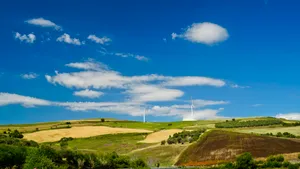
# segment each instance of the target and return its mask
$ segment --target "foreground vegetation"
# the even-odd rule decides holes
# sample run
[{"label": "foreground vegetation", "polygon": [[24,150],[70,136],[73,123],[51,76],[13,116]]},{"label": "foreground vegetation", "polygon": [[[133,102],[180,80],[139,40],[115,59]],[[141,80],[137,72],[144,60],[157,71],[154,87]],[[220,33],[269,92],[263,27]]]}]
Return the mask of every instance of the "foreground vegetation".
[{"label": "foreground vegetation", "polygon": [[139,159],[132,160],[127,156],[120,156],[115,152],[99,156],[92,153],[81,153],[77,151],[68,150],[63,148],[59,150],[55,149],[50,146],[46,145],[40,145],[35,142],[23,140],[16,138],[9,137],[5,135],[1,135],[0,140],[0,168],[30,169],[36,168],[57,169],[78,169],[82,168],[87,169],[99,169],[105,168],[109,169],[124,168],[147,168],[146,164],[143,160]]}]

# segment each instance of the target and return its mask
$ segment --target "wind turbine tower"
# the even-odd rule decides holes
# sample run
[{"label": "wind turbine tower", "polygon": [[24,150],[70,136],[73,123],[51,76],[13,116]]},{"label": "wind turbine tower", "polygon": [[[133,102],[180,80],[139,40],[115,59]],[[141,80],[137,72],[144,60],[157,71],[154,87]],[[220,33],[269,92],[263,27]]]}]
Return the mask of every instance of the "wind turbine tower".
[{"label": "wind turbine tower", "polygon": [[144,124],[146,121],[146,107],[144,110],[143,119]]},{"label": "wind turbine tower", "polygon": [[191,118],[194,119],[194,108],[193,99],[191,97]]}]

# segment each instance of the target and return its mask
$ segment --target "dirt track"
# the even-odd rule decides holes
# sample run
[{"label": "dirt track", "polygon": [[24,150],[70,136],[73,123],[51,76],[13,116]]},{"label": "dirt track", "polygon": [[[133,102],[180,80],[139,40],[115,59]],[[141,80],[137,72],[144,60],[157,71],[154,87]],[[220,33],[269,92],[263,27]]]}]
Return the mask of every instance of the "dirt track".
[{"label": "dirt track", "polygon": [[177,129],[171,129],[167,130],[163,130],[149,134],[145,139],[146,140],[139,141],[142,143],[157,143],[163,141],[161,140],[166,140],[170,137],[169,136],[182,131],[183,130]]},{"label": "dirt track", "polygon": [[120,128],[116,128],[101,126],[85,126],[83,127],[74,127],[67,129],[46,130],[32,133],[24,134],[24,138],[28,140],[33,140],[37,142],[52,142],[59,141],[61,138],[66,137],[81,138],[94,136],[101,135],[109,134],[128,133],[148,133],[153,131],[148,130],[138,129]]}]

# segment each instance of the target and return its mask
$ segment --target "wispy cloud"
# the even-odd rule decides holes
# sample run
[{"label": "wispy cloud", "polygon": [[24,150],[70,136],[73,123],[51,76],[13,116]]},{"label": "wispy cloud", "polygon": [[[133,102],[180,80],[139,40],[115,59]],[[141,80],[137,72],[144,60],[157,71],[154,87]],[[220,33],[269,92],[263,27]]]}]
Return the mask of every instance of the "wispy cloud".
[{"label": "wispy cloud", "polygon": [[86,89],[87,90],[83,90],[74,92],[74,95],[77,96],[91,98],[97,98],[103,95],[105,93],[98,91],[97,91]]},{"label": "wispy cloud", "polygon": [[236,84],[230,84],[230,87],[233,88],[241,88],[239,89],[252,88],[249,86],[243,86]]},{"label": "wispy cloud", "polygon": [[89,34],[88,39],[96,43],[103,44],[101,45],[106,44],[109,42],[111,42],[111,39],[104,36],[105,37],[98,37],[95,35],[90,35]]},{"label": "wispy cloud", "polygon": [[57,30],[62,30],[62,27],[49,20],[42,18],[35,18],[27,20],[25,22],[32,25],[43,27],[48,27],[53,28]]},{"label": "wispy cloud", "polygon": [[192,42],[206,44],[206,45],[210,45],[214,44],[227,40],[229,37],[227,30],[219,25],[212,23],[206,22],[202,22],[204,23],[195,23],[190,26],[187,29],[186,27],[186,31],[180,34],[174,33],[171,34],[171,36],[173,40],[177,38],[182,38]]},{"label": "wispy cloud", "polygon": [[252,105],[252,107],[260,107],[264,105],[262,104],[256,104]]},{"label": "wispy cloud", "polygon": [[79,69],[88,70],[92,70],[96,71],[107,70],[109,69],[108,66],[100,62],[97,62],[91,59],[86,60],[88,61],[82,62],[75,62],[67,64],[65,66]]},{"label": "wispy cloud", "polygon": [[34,43],[35,39],[36,41],[36,37],[33,33],[27,34],[29,35],[24,34],[22,35],[18,32],[16,32],[14,36],[16,40],[17,39],[21,41],[21,42],[25,41],[23,42],[30,43]]},{"label": "wispy cloud", "polygon": [[34,79],[38,77],[38,74],[34,73],[30,73],[26,74],[22,74],[21,77],[24,79]]},{"label": "wispy cloud", "polygon": [[48,106],[52,103],[46,100],[36,98],[27,96],[24,96],[16,94],[4,93],[0,93],[0,106],[3,106],[13,104],[20,104],[25,107],[43,106]]},{"label": "wispy cloud", "polygon": [[117,56],[125,58],[134,58],[140,61],[144,61],[146,62],[150,60],[150,59],[144,56],[130,53],[113,52],[108,52],[105,48],[100,48],[102,49],[97,52],[99,52],[103,55],[110,55]]},{"label": "wispy cloud", "polygon": [[64,34],[59,37],[58,37],[56,41],[61,42],[62,42],[75,45],[83,45],[84,43],[84,41],[80,41],[79,39],[75,38],[71,38],[69,34],[64,33]]}]

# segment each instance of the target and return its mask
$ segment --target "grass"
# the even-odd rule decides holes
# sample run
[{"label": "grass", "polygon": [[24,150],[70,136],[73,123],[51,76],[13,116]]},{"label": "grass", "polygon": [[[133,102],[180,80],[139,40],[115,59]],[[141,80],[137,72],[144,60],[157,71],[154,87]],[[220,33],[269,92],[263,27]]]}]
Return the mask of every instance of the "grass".
[{"label": "grass", "polygon": [[[100,154],[105,153],[109,153],[114,151],[118,153],[119,154],[125,154],[130,152],[133,150],[142,148],[153,145],[154,144],[140,143],[137,142],[143,140],[146,136],[148,134],[142,133],[127,133],[125,134],[111,134],[93,137],[85,138],[80,138],[69,141],[68,142],[68,147],[72,149],[76,149],[80,151],[89,152],[94,152]],[[54,144],[57,148],[59,147],[59,143]]]},{"label": "grass", "polygon": [[140,158],[146,161],[150,166],[154,166],[156,163],[160,163],[160,166],[172,166],[175,162],[176,157],[189,145],[187,144],[182,145],[178,144],[180,145],[160,145],[156,147],[146,149],[139,151],[137,151],[129,155],[133,158]]},{"label": "grass", "polygon": [[245,133],[252,133],[263,134],[270,133],[277,134],[279,132],[283,133],[284,132],[288,132],[297,136],[300,136],[300,126],[296,126],[297,127],[270,127],[254,128],[237,129],[234,131]]},{"label": "grass", "polygon": [[149,122],[145,123],[132,121],[117,121],[111,122],[99,123],[98,125],[104,126],[115,127],[119,127],[139,129],[145,129],[152,130],[156,131],[166,129],[183,129],[193,127],[198,127],[200,128],[205,126],[209,128],[213,127],[215,123],[220,122],[217,120],[203,120],[199,121],[187,121],[167,122]]}]

